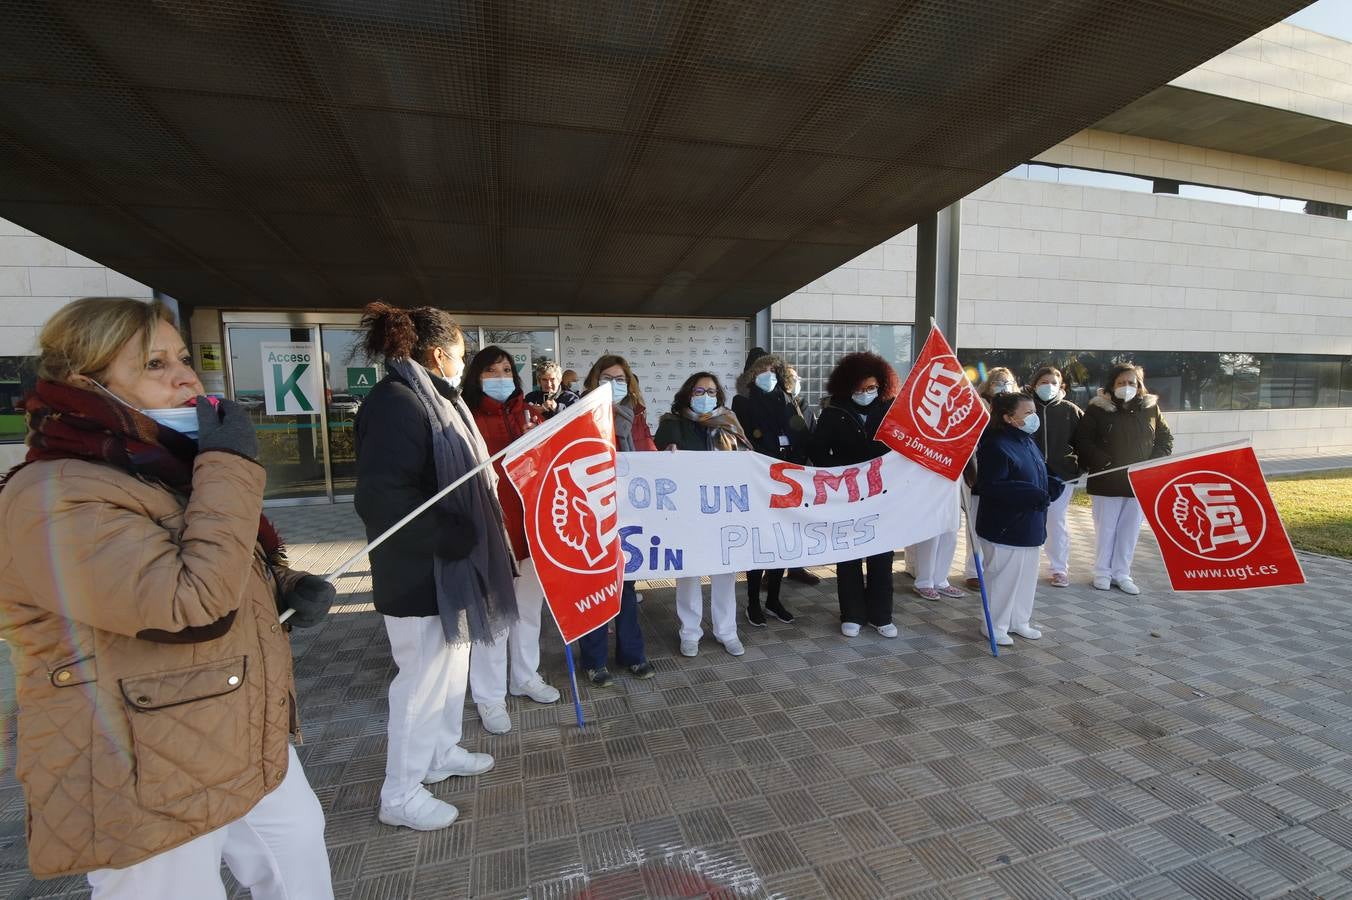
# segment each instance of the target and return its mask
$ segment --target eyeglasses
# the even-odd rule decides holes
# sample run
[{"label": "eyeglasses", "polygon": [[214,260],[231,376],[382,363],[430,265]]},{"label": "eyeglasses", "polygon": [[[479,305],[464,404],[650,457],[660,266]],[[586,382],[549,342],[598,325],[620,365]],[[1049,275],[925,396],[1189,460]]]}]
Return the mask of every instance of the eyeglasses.
[{"label": "eyeglasses", "polygon": [[697,387],[691,390],[691,396],[694,397],[711,396],[716,397],[718,392],[718,388],[703,388]]}]

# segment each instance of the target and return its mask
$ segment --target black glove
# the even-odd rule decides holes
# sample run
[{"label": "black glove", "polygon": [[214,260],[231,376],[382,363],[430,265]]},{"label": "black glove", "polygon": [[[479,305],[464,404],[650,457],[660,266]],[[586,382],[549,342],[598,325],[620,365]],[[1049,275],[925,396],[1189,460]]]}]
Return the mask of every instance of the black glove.
[{"label": "black glove", "polygon": [[469,556],[479,541],[478,530],[468,518],[452,513],[439,511],[436,517],[435,556],[444,559],[454,561],[463,559]]},{"label": "black glove", "polygon": [[229,452],[255,462],[258,458],[258,444],[254,425],[246,409],[234,401],[221,399],[218,406],[213,406],[207,397],[199,397],[196,408],[199,426],[199,452],[214,450]]},{"label": "black glove", "polygon": [[282,598],[281,607],[295,610],[294,614],[287,620],[287,624],[297,628],[307,628],[319,624],[324,620],[336,598],[336,591],[333,585],[320,576],[308,574],[301,577]]}]

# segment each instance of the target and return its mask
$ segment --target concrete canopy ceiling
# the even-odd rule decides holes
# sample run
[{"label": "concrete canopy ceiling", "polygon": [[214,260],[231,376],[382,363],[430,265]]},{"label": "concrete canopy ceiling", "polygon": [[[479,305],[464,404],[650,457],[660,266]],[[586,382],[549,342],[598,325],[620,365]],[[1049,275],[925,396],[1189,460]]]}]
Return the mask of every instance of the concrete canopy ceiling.
[{"label": "concrete canopy ceiling", "polygon": [[137,0],[8,0],[0,9],[0,215],[195,306],[346,308],[377,298],[461,309],[747,315],[769,304],[1306,4],[1297,0],[523,0],[480,3],[421,0],[225,0],[174,3]]}]

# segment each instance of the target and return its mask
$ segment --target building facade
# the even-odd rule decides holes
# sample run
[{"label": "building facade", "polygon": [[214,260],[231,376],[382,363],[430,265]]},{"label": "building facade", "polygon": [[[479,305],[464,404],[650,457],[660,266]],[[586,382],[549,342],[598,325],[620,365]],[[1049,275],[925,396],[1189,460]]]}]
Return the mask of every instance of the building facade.
[{"label": "building facade", "polygon": [[[1298,452],[1352,446],[1352,154],[1352,70],[1352,44],[1280,23],[1088,130],[1027,161],[961,202],[957,347],[973,373],[1008,364],[1022,381],[1045,361],[1064,368],[1075,400],[1087,400],[1112,361],[1129,358],[1142,366],[1184,450],[1249,437],[1260,451]],[[352,483],[351,422],[373,370],[355,354],[357,315],[352,312],[287,312],[195,307],[180,297],[206,387],[239,397],[256,410],[273,502],[311,502],[350,495]],[[541,310],[533,316],[506,316],[459,310],[472,349],[491,343],[503,345],[524,365],[553,360],[582,374],[601,353],[618,352],[635,362],[654,421],[688,372],[708,368],[730,383],[759,332],[745,320],[594,316],[583,310]],[[765,338],[797,368],[814,403],[836,358],[854,349],[877,350],[903,370],[909,368],[915,315],[916,234],[912,228],[774,304]],[[110,294],[150,298],[152,290],[11,224],[0,220],[0,463],[18,457],[22,422],[15,409],[39,325],[74,296]],[[307,344],[323,362],[322,401],[309,414],[269,414],[262,398],[264,344]]]}]

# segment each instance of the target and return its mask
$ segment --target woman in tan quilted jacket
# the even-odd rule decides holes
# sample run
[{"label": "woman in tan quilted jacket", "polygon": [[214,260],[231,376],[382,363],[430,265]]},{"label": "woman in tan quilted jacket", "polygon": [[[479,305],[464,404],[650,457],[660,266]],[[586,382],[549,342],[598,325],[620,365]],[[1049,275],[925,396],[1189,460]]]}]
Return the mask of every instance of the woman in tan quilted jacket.
[{"label": "woman in tan quilted jacket", "polygon": [[219,872],[222,858],[255,898],[332,898],[322,812],[288,737],[298,730],[288,636],[278,621],[279,605],[297,608],[292,624],[316,624],[326,613],[334,592],[322,579],[282,568],[278,535],[260,513],[265,479],[249,414],[231,401],[208,401],[167,308],[124,298],[87,298],[61,309],[41,332],[40,381],[26,403],[29,425],[27,461],[0,482],[0,627],[12,653],[19,707],[17,772],[27,799],[29,867],[39,879],[86,872],[95,898],[225,898]]}]

